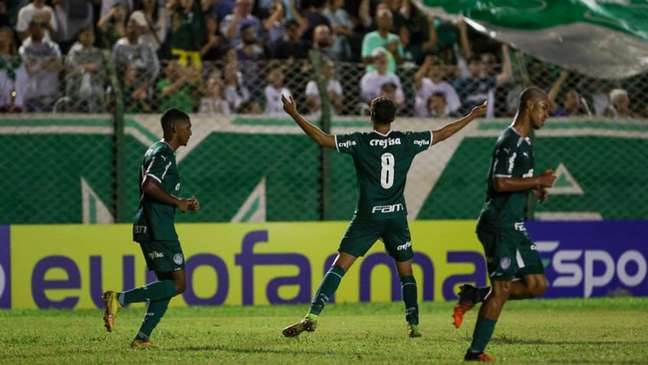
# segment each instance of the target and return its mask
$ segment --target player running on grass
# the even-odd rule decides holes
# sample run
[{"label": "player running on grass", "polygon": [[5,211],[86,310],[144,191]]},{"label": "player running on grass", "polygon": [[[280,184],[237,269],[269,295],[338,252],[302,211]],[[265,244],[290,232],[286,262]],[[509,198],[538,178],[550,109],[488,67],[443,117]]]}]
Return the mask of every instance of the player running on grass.
[{"label": "player running on grass", "polygon": [[165,313],[171,298],[185,291],[184,257],[174,225],[176,207],[183,212],[198,210],[200,206],[197,198],[185,199],[177,198],[180,192],[181,184],[174,153],[181,146],[186,146],[192,133],[190,118],[186,113],[176,109],[170,109],[163,114],[161,121],[164,138],[150,146],[146,152],[140,168],[139,186],[140,194],[140,201],[133,228],[133,240],[139,243],[149,269],[154,271],[158,280],[142,287],[123,292],[108,291],[103,294],[105,306],[104,320],[106,329],[110,332],[114,330],[116,317],[119,308],[134,302],[147,302],[145,318],[135,338],[130,345],[134,348],[148,348],[153,345],[149,337]]},{"label": "player running on grass", "polygon": [[463,285],[459,294],[459,303],[455,306],[453,317],[455,327],[459,328],[463,320],[464,313],[469,310],[477,303],[482,302],[470,347],[463,360],[485,362],[494,361],[494,357],[484,352],[505,302],[509,299],[525,299],[542,295],[548,285],[540,257],[533,243],[528,238],[524,222],[528,193],[532,192],[541,202],[547,198],[547,188],[552,186],[556,178],[550,169],[534,177],[534,155],[529,135],[532,130],[542,128],[549,114],[549,101],[546,94],[540,89],[534,87],[526,89],[521,93],[518,110],[513,122],[499,137],[493,150],[488,177],[487,197],[477,224],[477,235],[484,248],[492,288],[476,288],[470,285]]},{"label": "player running on grass", "polygon": [[332,266],[323,279],[313,299],[309,310],[304,319],[283,329],[283,336],[294,337],[305,331],[315,331],[318,317],[326,303],[336,290],[341,280],[358,256],[363,256],[378,239],[382,239],[389,255],[395,260],[401,283],[409,337],[419,337],[418,322],[417,286],[412,271],[412,247],[403,192],[408,171],[415,156],[456,133],[469,123],[486,112],[486,103],[476,107],[465,117],[434,131],[412,132],[392,131],[391,126],[396,114],[396,106],[392,100],[384,97],[375,98],[371,103],[370,109],[373,131],[366,133],[355,133],[343,135],[332,135],[324,132],[304,119],[298,112],[293,98],[282,97],[284,109],[304,131],[311,138],[321,147],[336,148],[338,152],[351,154],[355,166],[359,193],[356,211],[338,250],[338,254]]}]

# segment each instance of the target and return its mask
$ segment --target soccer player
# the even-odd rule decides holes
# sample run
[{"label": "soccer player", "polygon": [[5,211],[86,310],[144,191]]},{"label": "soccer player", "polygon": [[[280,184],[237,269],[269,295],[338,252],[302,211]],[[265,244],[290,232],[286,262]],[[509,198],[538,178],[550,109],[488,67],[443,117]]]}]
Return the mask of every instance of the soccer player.
[{"label": "soccer player", "polygon": [[492,153],[490,168],[488,172],[488,184],[486,201],[480,214],[476,230],[478,238],[484,248],[492,288],[476,288],[470,285],[462,285],[459,295],[459,303],[455,306],[453,317],[455,327],[459,328],[463,320],[464,313],[469,310],[477,303],[482,302],[470,347],[465,355],[464,360],[485,362],[494,361],[494,357],[484,352],[503,307],[507,299],[523,299],[535,297],[543,294],[548,285],[540,257],[534,245],[528,237],[524,222],[528,193],[533,193],[541,202],[547,198],[547,188],[552,186],[556,178],[552,171],[548,170],[534,177],[534,158],[532,146],[529,136],[532,130],[542,128],[550,112],[550,103],[545,92],[538,88],[532,87],[524,90],[520,96],[518,110],[513,122],[499,137]]},{"label": "soccer player", "polygon": [[306,120],[299,114],[292,98],[281,97],[284,109],[311,139],[323,147],[330,148],[352,156],[356,171],[359,194],[356,211],[349,227],[340,244],[337,256],[332,266],[323,279],[312,301],[309,311],[302,320],[283,329],[283,336],[294,337],[305,331],[315,331],[317,319],[326,303],[336,290],[343,276],[359,256],[363,256],[380,237],[387,251],[395,261],[400,278],[409,337],[420,337],[416,282],[412,272],[412,247],[403,192],[405,187],[407,174],[415,155],[444,140],[456,133],[472,121],[485,113],[486,103],[476,107],[465,117],[434,131],[412,132],[391,131],[391,124],[394,120],[397,107],[390,98],[378,97],[372,100],[370,107],[373,131],[366,133],[355,133],[343,135],[327,134]]},{"label": "soccer player", "polygon": [[140,167],[139,187],[140,193],[139,206],[133,227],[133,240],[139,243],[149,269],[154,271],[158,280],[142,287],[122,292],[108,291],[102,295],[105,305],[104,324],[109,333],[114,330],[116,317],[119,308],[134,302],[147,302],[145,318],[130,347],[144,349],[151,347],[150,335],[160,321],[166,310],[171,298],[185,291],[184,257],[174,225],[176,207],[183,212],[200,210],[199,201],[194,197],[187,199],[178,198],[181,187],[180,179],[174,153],[181,146],[186,146],[192,133],[190,117],[179,109],[169,109],[162,115],[161,122],[164,138],[150,146],[146,152]]}]

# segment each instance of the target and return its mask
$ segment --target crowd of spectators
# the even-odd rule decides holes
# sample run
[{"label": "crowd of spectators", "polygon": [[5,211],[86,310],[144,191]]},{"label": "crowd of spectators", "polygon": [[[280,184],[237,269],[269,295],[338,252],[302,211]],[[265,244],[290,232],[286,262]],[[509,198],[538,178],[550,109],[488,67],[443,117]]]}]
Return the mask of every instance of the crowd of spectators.
[{"label": "crowd of spectators", "polygon": [[[188,112],[215,114],[248,113],[278,115],[282,113],[280,95],[293,95],[304,112],[317,116],[321,111],[319,92],[309,59],[309,50],[317,50],[322,57],[321,74],[334,114],[361,114],[371,99],[379,95],[391,97],[405,115],[446,118],[459,116],[484,100],[489,100],[488,117],[511,116],[516,107],[509,94],[520,91],[514,76],[510,49],[472,30],[463,21],[451,22],[427,16],[409,0],[30,0],[0,0],[0,112],[45,112],[55,110],[98,113],[109,111],[114,90],[111,86],[111,69],[119,84],[126,111],[134,113],[159,112],[170,107],[177,107]],[[545,75],[542,86],[548,88],[554,116],[605,115],[611,118],[634,118],[641,114],[633,102],[633,95],[615,85],[605,86],[607,91],[583,96],[569,74],[563,71],[552,84]]]}]

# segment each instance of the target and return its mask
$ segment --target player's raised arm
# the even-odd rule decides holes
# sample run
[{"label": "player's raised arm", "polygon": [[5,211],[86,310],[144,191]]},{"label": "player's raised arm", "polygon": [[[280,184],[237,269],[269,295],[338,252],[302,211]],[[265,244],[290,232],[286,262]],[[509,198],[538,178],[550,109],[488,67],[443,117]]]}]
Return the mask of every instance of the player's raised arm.
[{"label": "player's raised arm", "polygon": [[297,111],[296,104],[292,96],[287,97],[282,94],[281,99],[283,103],[283,108],[286,113],[290,115],[295,122],[301,127],[304,132],[320,146],[328,148],[336,148],[334,135],[326,133],[316,126],[309,122]]},{"label": "player's raised arm", "polygon": [[480,105],[474,107],[469,114],[460,119],[456,121],[446,125],[439,129],[432,131],[433,135],[432,144],[435,144],[444,140],[450,137],[466,126],[468,124],[474,120],[484,115],[487,109],[487,103],[486,101]]}]

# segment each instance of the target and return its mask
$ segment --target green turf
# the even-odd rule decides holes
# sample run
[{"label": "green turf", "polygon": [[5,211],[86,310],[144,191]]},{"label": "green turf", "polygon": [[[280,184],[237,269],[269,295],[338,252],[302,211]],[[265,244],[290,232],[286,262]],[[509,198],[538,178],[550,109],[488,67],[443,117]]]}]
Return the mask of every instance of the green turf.
[{"label": "green turf", "polygon": [[[469,313],[463,327],[456,331],[450,324],[451,303],[424,303],[421,309],[421,327],[424,337],[417,339],[407,339],[402,304],[341,304],[328,306],[321,317],[316,333],[305,333],[295,340],[281,337],[281,329],[302,316],[307,306],[170,308],[153,337],[158,348],[147,351],[133,351],[128,348],[130,340],[137,329],[143,313],[142,307],[120,311],[116,332],[109,334],[103,331],[100,310],[48,311],[24,310],[0,311],[0,363],[63,363],[67,364],[130,363],[193,363],[280,364],[320,364],[376,363],[393,364],[426,363],[458,363],[468,345],[476,313]],[[581,300],[539,300],[508,303],[488,350],[502,363],[546,363],[559,364],[582,363],[648,363],[648,299],[612,298]]]}]

